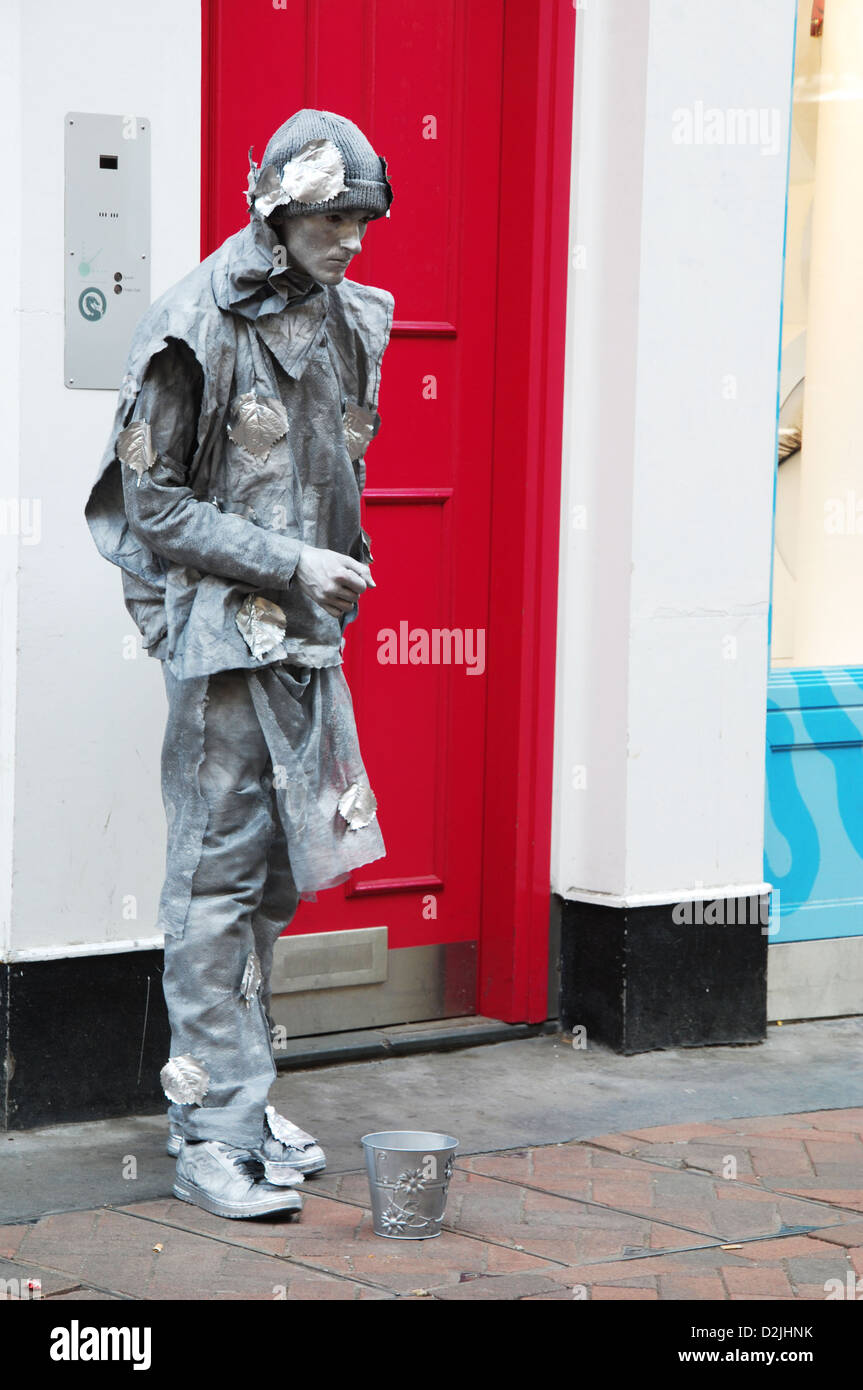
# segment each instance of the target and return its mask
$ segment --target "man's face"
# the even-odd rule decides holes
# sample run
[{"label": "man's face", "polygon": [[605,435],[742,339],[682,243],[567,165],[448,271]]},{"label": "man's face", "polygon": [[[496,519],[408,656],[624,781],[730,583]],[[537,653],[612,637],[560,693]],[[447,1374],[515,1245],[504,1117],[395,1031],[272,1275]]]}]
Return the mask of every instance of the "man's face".
[{"label": "man's face", "polygon": [[281,225],[281,237],[289,256],[297,266],[318,282],[326,285],[340,283],[352,258],[360,252],[362,240],[369,222],[373,219],[372,213],[364,209],[347,209],[342,212],[305,214],[284,218]]}]

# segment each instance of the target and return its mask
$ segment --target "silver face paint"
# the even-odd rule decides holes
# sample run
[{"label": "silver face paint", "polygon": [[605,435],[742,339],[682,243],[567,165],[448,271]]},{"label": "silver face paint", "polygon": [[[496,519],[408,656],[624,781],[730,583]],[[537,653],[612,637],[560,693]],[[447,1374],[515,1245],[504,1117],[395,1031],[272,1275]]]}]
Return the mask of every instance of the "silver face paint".
[{"label": "silver face paint", "polygon": [[135,420],[120,433],[117,442],[117,455],[121,462],[126,463],[138,476],[138,486],[143,473],[151,468],[155,462],[156,456],[152,446],[150,424],[145,420]]},{"label": "silver face paint", "polygon": [[350,829],[355,830],[364,828],[369,825],[376,813],[376,799],[370,787],[354,782],[341,796],[338,803],[338,811],[347,822]]},{"label": "silver face paint", "polygon": [[240,991],[241,997],[248,1008],[261,985],[262,977],[260,962],[256,953],[252,952],[248,957],[241,982]]},{"label": "silver face paint", "polygon": [[288,428],[287,412],[282,402],[276,398],[257,395],[253,390],[237,397],[232,405],[232,420],[227,429],[229,438],[247,453],[265,462],[274,444],[286,435]]},{"label": "silver face paint", "polygon": [[350,459],[354,462],[361,458],[377,431],[380,421],[377,412],[368,410],[349,399],[345,405],[343,417],[343,426]]},{"label": "silver face paint", "polygon": [[237,615],[236,624],[253,655],[257,659],[261,659],[276,648],[283,640],[286,629],[286,619],[284,611],[276,604],[257,595],[249,595],[242,605]]},{"label": "silver face paint", "polygon": [[317,212],[299,216],[286,216],[278,228],[288,256],[297,269],[323,285],[336,285],[343,281],[351,260],[361,252],[363,238],[373,215],[370,210],[349,208],[330,212]]},{"label": "silver face paint", "polygon": [[196,1104],[200,1105],[209,1088],[210,1077],[204,1067],[193,1058],[187,1055],[182,1055],[169,1059],[159,1074],[163,1090],[168,1099],[177,1104]]}]

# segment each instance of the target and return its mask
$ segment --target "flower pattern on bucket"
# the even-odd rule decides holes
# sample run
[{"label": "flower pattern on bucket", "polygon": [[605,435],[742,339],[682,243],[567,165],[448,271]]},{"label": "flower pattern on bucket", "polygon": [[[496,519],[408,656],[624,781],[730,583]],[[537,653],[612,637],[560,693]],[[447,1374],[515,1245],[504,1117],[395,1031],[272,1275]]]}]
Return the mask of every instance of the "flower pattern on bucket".
[{"label": "flower pattern on bucket", "polygon": [[422,1170],[415,1170],[401,1174],[396,1185],[397,1189],[412,1194],[425,1189],[426,1183]]}]

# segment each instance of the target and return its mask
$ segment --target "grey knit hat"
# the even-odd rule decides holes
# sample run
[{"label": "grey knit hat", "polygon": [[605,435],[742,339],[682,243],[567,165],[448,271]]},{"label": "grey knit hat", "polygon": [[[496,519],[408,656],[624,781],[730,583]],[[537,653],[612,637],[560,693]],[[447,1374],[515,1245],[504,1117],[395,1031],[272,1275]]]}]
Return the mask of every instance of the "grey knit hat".
[{"label": "grey knit hat", "polygon": [[344,117],[327,111],[303,108],[288,119],[271,137],[266,147],[260,167],[255,165],[249,152],[250,168],[247,197],[252,215],[267,219],[277,208],[283,217],[356,208],[367,209],[375,218],[387,215],[393,196],[384,158],[377,155],[369,142],[356,125]]}]

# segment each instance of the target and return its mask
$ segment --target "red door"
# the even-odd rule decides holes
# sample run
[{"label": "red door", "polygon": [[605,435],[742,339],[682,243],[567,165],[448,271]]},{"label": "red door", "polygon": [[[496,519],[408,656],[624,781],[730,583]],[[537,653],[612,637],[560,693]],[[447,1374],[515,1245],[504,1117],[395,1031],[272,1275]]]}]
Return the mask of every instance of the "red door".
[{"label": "red door", "polygon": [[[213,0],[204,7],[204,254],[243,224],[249,145],[259,161],[271,132],[301,106],[329,109],[353,119],[386,158],[395,195],[390,218],[372,223],[350,275],[393,292],[396,318],[381,380],[381,431],[368,450],[363,524],[371,536],[376,588],[362,597],[359,619],[347,629],[345,667],[388,855],[356,872],[349,883],[301,906],[287,935],[316,939],[289,943],[296,976],[308,984],[290,1002],[293,1034],[474,1013],[480,1007],[480,952],[484,884],[490,871],[507,878],[509,865],[488,861],[495,809],[486,804],[486,758],[508,753],[485,746],[490,726],[490,603],[499,604],[497,637],[517,660],[521,638],[498,625],[513,596],[501,602],[494,580],[507,573],[507,555],[493,553],[493,538],[523,524],[524,500],[505,470],[512,441],[495,451],[495,424],[501,412],[497,331],[502,264],[501,201],[509,175],[502,173],[506,31],[505,0],[442,0],[432,7],[399,0],[294,0],[250,6],[246,0]],[[387,979],[369,978],[364,935],[317,940],[318,934],[386,928]],[[516,943],[517,884],[513,881],[513,920],[496,926],[489,961],[506,941],[504,973],[519,989]],[[530,296],[530,267],[514,262],[506,277],[505,294]],[[506,650],[498,651],[497,679],[506,681]],[[545,1017],[544,1004],[535,988],[534,1016]],[[330,968],[339,987],[321,993]],[[530,391],[517,372],[509,389]]]}]

